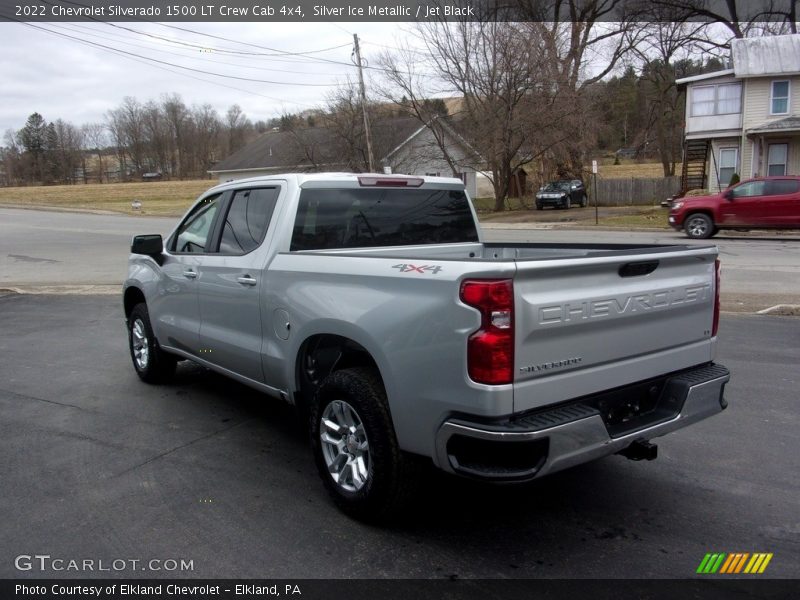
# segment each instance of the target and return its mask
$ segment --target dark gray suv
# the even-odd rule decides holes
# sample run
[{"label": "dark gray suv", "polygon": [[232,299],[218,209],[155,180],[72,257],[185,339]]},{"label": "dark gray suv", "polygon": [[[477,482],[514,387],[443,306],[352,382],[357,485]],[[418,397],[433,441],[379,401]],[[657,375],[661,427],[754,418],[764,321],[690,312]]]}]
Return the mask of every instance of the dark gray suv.
[{"label": "dark gray suv", "polygon": [[577,178],[572,180],[559,180],[551,182],[542,187],[536,195],[536,209],[541,210],[546,206],[551,206],[555,208],[569,209],[574,205],[582,207],[587,206],[587,197],[585,188],[583,182]]}]

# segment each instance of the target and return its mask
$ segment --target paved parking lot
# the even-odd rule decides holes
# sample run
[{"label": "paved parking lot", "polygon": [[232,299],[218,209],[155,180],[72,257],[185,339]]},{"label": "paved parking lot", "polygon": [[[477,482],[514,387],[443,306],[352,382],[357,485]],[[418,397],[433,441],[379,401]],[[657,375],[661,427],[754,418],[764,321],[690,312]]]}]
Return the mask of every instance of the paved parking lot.
[{"label": "paved parking lot", "polygon": [[625,577],[691,577],[706,552],[771,552],[770,577],[800,577],[800,481],[798,387],[800,376],[800,319],[725,315],[721,323],[720,359],[734,374],[726,393],[731,407],[720,415],[660,440],[658,461],[636,463],[614,456],[519,487],[492,487],[432,474],[405,521],[388,528],[367,527],[343,516],[329,502],[315,472],[305,438],[290,409],[201,368],[183,362],[174,384],[154,388],[139,382],[129,363],[119,298],[112,296],[27,296],[0,296],[0,501],[5,519],[0,534],[0,577],[106,576],[110,573],[18,571],[13,563],[18,555],[46,554],[64,559],[192,561],[192,570],[139,573],[141,563],[111,575],[257,578],[352,577],[450,578]]}]

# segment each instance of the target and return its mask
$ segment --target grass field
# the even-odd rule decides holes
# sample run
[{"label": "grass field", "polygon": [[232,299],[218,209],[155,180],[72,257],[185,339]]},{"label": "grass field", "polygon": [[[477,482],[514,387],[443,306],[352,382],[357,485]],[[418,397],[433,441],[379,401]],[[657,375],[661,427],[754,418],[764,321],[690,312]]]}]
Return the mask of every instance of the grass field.
[{"label": "grass field", "polygon": [[[0,205],[12,205],[79,209],[132,214],[136,213],[157,216],[178,216],[184,213],[191,203],[199,194],[215,184],[217,180],[195,180],[191,181],[73,185],[14,187],[0,187]],[[142,203],[141,210],[133,210],[130,203],[137,199]]]},{"label": "grass field", "polygon": [[[603,179],[626,178],[657,178],[664,177],[664,172],[661,163],[638,163],[631,161],[622,161],[621,165],[605,164],[601,163],[598,167],[598,178]],[[681,163],[677,163],[675,170],[676,175],[680,175],[681,171]]]}]

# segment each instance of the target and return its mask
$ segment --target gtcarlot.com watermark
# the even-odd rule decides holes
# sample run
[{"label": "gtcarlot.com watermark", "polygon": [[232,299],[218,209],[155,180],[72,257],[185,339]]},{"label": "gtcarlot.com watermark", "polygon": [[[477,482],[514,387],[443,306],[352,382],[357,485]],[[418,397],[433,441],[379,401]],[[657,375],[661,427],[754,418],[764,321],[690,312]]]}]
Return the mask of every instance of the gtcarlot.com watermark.
[{"label": "gtcarlot.com watermark", "polygon": [[121,572],[130,571],[181,572],[194,571],[194,564],[193,560],[167,558],[143,559],[95,559],[91,558],[71,559],[42,554],[28,555],[23,554],[16,557],[14,561],[15,568],[20,571],[49,572]]}]

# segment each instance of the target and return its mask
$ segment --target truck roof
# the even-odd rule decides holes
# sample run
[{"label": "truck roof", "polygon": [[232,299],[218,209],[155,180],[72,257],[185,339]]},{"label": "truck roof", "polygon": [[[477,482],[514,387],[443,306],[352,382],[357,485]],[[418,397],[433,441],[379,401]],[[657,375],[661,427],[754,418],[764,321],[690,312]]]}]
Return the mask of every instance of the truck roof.
[{"label": "truck roof", "polygon": [[213,187],[209,190],[219,191],[236,187],[280,180],[290,180],[300,187],[304,187],[309,183],[313,187],[320,184],[328,184],[347,183],[351,185],[359,183],[359,178],[370,177],[382,180],[414,179],[423,181],[423,185],[436,184],[451,186],[464,184],[460,178],[450,177],[422,176],[399,174],[361,173],[326,172],[328,173],[289,173],[259,176],[228,181]]}]

